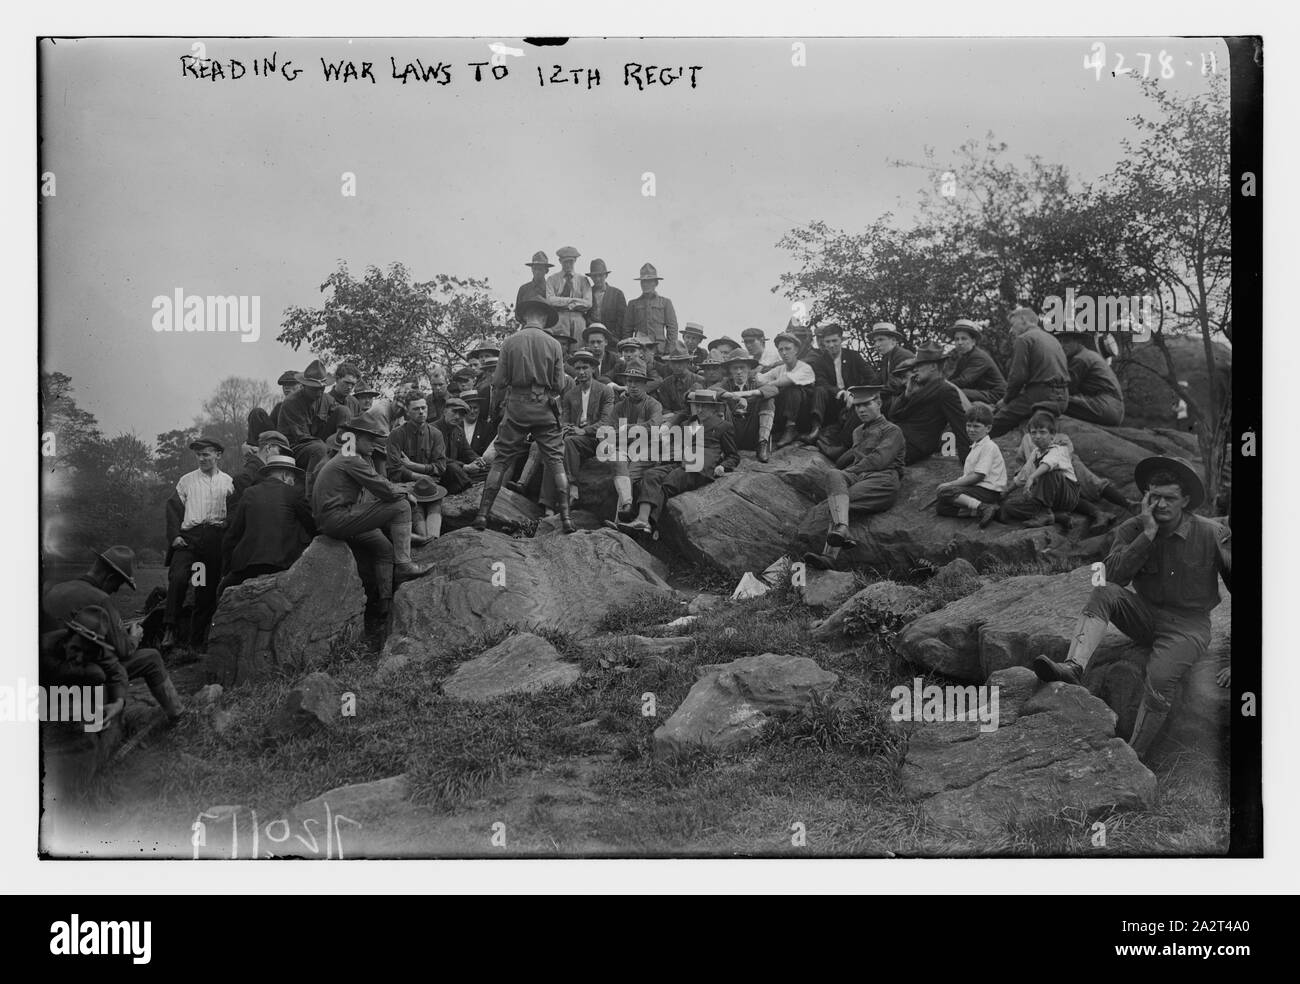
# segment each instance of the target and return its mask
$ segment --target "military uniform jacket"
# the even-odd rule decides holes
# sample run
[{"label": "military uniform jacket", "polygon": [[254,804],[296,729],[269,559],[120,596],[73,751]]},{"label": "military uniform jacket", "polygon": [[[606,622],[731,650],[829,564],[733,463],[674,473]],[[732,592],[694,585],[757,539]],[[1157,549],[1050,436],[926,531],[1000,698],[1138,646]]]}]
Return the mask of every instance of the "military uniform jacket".
[{"label": "military uniform jacket", "polygon": [[854,475],[865,476],[876,472],[895,471],[901,477],[905,467],[905,455],[906,441],[900,428],[883,417],[879,417],[870,423],[859,424],[853,431],[851,447],[837,461],[837,467]]},{"label": "military uniform jacket", "polygon": [[1069,381],[1069,393],[1087,396],[1108,396],[1123,401],[1123,394],[1119,381],[1105,360],[1100,354],[1089,349],[1082,349],[1068,360]]},{"label": "military uniform jacket", "polygon": [[678,333],[678,323],[672,301],[656,293],[649,297],[641,295],[628,302],[624,326],[624,337],[643,333],[661,343],[677,341]]}]

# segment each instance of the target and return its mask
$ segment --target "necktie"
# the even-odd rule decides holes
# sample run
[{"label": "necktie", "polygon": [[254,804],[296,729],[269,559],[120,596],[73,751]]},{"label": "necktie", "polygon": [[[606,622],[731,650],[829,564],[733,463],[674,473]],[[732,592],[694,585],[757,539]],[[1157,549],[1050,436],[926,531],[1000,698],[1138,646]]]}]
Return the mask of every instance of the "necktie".
[{"label": "necktie", "polygon": [[568,297],[572,297],[572,276],[569,274],[565,274],[564,287],[561,296]]}]

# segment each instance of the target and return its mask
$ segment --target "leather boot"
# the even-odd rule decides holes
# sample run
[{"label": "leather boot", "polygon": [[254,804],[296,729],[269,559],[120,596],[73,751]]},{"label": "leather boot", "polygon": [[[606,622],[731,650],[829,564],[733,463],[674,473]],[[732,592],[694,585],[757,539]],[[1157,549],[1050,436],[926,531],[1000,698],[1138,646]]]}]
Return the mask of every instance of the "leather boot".
[{"label": "leather boot", "polygon": [[795,442],[798,437],[795,424],[790,424],[784,430],[782,434],[776,443],[777,448],[782,448]]},{"label": "leather boot", "polygon": [[411,556],[412,526],[406,523],[394,523],[388,528],[393,543],[394,551],[393,584],[395,588],[402,583],[425,576],[433,570],[432,565],[424,565],[412,563]]},{"label": "leather boot", "polygon": [[1084,613],[1076,623],[1066,659],[1063,663],[1054,662],[1043,655],[1036,656],[1031,667],[1039,678],[1046,682],[1059,681],[1081,685],[1084,672],[1089,661],[1108,629],[1108,621]]},{"label": "leather boot", "polygon": [[763,438],[759,440],[756,454],[757,460],[761,463],[765,463],[769,461],[770,455],[770,438]]},{"label": "leather boot", "polygon": [[515,493],[526,496],[528,486],[531,482],[537,466],[539,456],[537,451],[530,451],[521,470],[518,480],[506,483],[506,488]]},{"label": "leather boot", "polygon": [[487,476],[478,511],[472,525],[475,530],[482,531],[486,530],[492,506],[498,494],[506,471],[505,464],[498,460],[493,465]]},{"label": "leather boot", "polygon": [[803,557],[804,562],[809,566],[821,570],[832,570],[840,552],[839,547],[834,547],[827,544],[821,554],[806,553]]},{"label": "leather boot", "polygon": [[171,679],[167,676],[157,689],[153,691],[153,695],[162,709],[166,712],[169,722],[174,724],[185,712],[185,707]]},{"label": "leather boot", "polygon": [[846,493],[828,496],[828,502],[831,520],[831,528],[826,537],[826,543],[832,547],[852,549],[857,546],[856,542],[850,539],[848,535],[849,497]]},{"label": "leather boot", "polygon": [[1133,732],[1128,743],[1140,760],[1146,762],[1150,749],[1162,730],[1169,713],[1169,707],[1153,707],[1148,702],[1148,696],[1145,695],[1136,715]]},{"label": "leather boot", "polygon": [[576,532],[576,528],[572,521],[570,513],[569,480],[562,466],[553,476],[557,501],[557,510],[561,520],[561,528],[563,533],[568,534]]}]

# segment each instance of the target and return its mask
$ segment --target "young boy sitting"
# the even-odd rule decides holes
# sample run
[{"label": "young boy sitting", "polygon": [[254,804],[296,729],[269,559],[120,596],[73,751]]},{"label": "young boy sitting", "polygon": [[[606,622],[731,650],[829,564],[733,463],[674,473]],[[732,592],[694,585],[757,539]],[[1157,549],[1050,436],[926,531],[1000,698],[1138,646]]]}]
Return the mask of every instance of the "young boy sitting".
[{"label": "young boy sitting", "polygon": [[1001,450],[989,436],[993,420],[993,410],[987,403],[975,402],[967,409],[965,429],[972,448],[965,459],[963,477],[937,486],[937,513],[942,516],[979,517],[982,529],[998,514],[998,506],[1008,485],[1007,471]]},{"label": "young boy sitting", "polygon": [[1002,522],[1022,521],[1025,527],[1044,527],[1056,522],[1069,529],[1070,515],[1079,502],[1079,487],[1072,463],[1070,449],[1054,442],[1056,431],[1056,416],[1047,411],[1038,410],[1029,419],[1028,430],[1035,451],[1012,481],[1012,489],[1002,504],[1000,515]]},{"label": "young boy sitting", "polygon": [[[1129,511],[1135,510],[1137,504],[1130,502],[1115,486],[1111,481],[1092,472],[1077,454],[1070,436],[1058,432],[1053,439],[1053,444],[1062,446],[1070,453],[1072,465],[1079,488],[1079,500],[1074,510],[1088,519],[1087,535],[1096,535],[1110,528],[1119,518],[1113,514],[1100,511],[1095,503],[1105,501]],[[1025,432],[1019,448],[1020,460],[1027,463],[1037,451],[1030,435]]]}]

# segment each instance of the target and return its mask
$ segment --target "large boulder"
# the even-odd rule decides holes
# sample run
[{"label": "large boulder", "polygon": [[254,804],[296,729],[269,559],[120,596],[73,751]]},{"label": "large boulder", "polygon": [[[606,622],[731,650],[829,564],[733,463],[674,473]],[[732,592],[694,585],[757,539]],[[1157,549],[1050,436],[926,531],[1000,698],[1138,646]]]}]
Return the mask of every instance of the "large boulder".
[{"label": "large boulder", "polygon": [[[503,485],[495,499],[489,519],[490,529],[509,534],[532,535],[543,514],[542,508],[536,503],[508,489]],[[441,510],[443,517],[443,531],[447,532],[471,526],[481,503],[484,483],[479,482],[466,491],[445,497],[441,502]]]},{"label": "large boulder", "polygon": [[824,699],[839,680],[837,675],[822,669],[810,658],[767,653],[757,656],[745,657],[726,664],[713,664],[700,667],[702,678],[696,682],[681,705],[654,734],[655,755],[668,758],[694,747],[726,752],[753,741],[773,719],[802,712],[816,699]]},{"label": "large boulder", "polygon": [[[913,726],[900,776],[905,794],[919,803],[923,817],[932,824],[973,838],[986,839],[1008,833],[1008,827],[1048,820],[1071,808],[1089,816],[1115,809],[1144,809],[1154,803],[1156,780],[1127,744],[1114,736],[1115,715],[1103,702],[1080,687],[1054,683],[1032,690],[1015,677],[999,690],[999,723],[995,730],[981,731],[978,721],[935,722]],[[1019,678],[1029,671],[1015,670]]]},{"label": "large boulder", "polygon": [[481,702],[512,693],[528,693],[551,687],[567,687],[576,682],[581,675],[578,665],[560,660],[557,649],[544,639],[531,633],[520,633],[509,638],[477,657],[461,664],[443,684],[443,691],[449,697],[474,702]]},{"label": "large boulder", "polygon": [[435,573],[401,586],[394,597],[391,636],[406,645],[429,652],[454,648],[473,636],[512,627],[523,630],[532,627],[560,628],[580,638],[594,633],[605,613],[614,605],[645,596],[672,598],[674,593],[664,579],[667,568],[622,533],[605,530],[529,539],[463,529],[443,536],[415,553],[417,562],[434,564]]},{"label": "large boulder", "polygon": [[[1071,438],[1077,455],[1089,469],[1100,477],[1107,478],[1127,497],[1138,498],[1133,479],[1134,469],[1140,461],[1154,454],[1170,454],[1187,458],[1199,473],[1200,467],[1194,440],[1190,449],[1185,441],[1170,437],[1161,437],[1159,432],[1136,431],[1131,428],[1107,428],[1063,416],[1059,423],[1059,430]],[[1010,467],[1021,436],[1017,431],[999,440]]]},{"label": "large boulder", "polygon": [[915,586],[898,584],[891,581],[879,581],[867,586],[848,599],[825,619],[812,625],[811,638],[822,641],[828,640],[840,634],[850,635],[875,627],[893,632],[931,610],[935,607],[924,590]]},{"label": "large boulder", "polygon": [[[1070,636],[1091,591],[1093,572],[1087,566],[1065,574],[1021,576],[995,581],[968,596],[913,621],[898,637],[897,650],[911,663],[958,680],[978,683],[1005,667],[1026,666],[1040,653],[1060,662],[1069,650]],[[1170,734],[1220,735],[1226,724],[1230,698],[1228,689],[1218,687],[1215,677],[1222,658],[1230,649],[1231,597],[1224,592],[1224,601],[1211,612],[1212,642],[1209,652],[1185,677],[1172,719]],[[1090,661],[1084,683],[1117,712],[1121,737],[1130,733],[1149,652],[1112,627]]]},{"label": "large boulder", "polygon": [[289,570],[247,581],[223,591],[209,633],[205,669],[216,680],[228,686],[276,670],[307,672],[327,658],[332,647],[350,642],[361,632],[365,598],[354,557],[344,541],[318,535]]}]

